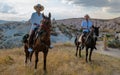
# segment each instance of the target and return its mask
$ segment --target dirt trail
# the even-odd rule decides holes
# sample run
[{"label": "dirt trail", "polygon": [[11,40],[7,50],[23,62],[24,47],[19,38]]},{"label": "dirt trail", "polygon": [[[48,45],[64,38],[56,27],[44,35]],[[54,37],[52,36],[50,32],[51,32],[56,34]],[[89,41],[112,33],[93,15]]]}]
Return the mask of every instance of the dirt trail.
[{"label": "dirt trail", "polygon": [[108,50],[104,50],[103,46],[104,48],[103,43],[101,40],[99,43],[98,41],[97,48],[99,50],[95,50],[95,52],[107,55],[112,56],[118,58],[120,58],[120,49],[108,48],[106,49]]}]

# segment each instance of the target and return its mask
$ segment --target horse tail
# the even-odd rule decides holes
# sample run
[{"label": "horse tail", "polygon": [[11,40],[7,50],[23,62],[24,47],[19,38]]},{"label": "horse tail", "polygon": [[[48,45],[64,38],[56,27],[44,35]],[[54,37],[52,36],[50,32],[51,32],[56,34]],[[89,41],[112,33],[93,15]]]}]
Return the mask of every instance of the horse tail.
[{"label": "horse tail", "polygon": [[28,40],[27,40],[29,36],[29,34],[25,34],[22,39],[23,44],[24,43],[28,42]]},{"label": "horse tail", "polygon": [[76,35],[74,42],[76,46],[77,45],[78,39]]}]

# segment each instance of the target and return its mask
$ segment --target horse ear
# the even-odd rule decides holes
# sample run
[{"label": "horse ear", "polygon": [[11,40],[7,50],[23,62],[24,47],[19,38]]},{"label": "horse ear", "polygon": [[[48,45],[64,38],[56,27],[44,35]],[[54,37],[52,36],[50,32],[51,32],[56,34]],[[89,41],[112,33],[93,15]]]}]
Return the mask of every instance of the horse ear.
[{"label": "horse ear", "polygon": [[45,18],[44,12],[43,14],[42,12],[42,17]]},{"label": "horse ear", "polygon": [[98,29],[100,28],[99,26]]},{"label": "horse ear", "polygon": [[51,18],[51,13],[49,13],[49,18]]}]

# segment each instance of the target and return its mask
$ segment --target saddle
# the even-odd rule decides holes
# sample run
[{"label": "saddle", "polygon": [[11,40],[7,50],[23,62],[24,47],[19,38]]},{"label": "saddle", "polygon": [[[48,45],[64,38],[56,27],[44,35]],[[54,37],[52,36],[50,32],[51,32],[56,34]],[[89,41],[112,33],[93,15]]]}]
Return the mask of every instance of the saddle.
[{"label": "saddle", "polygon": [[42,36],[42,35],[44,32],[45,31],[38,28],[36,28],[33,35],[33,44],[38,37],[39,36],[43,37]]},{"label": "saddle", "polygon": [[95,44],[94,45],[94,49],[97,50],[96,46],[96,42],[94,37],[90,36],[90,33],[86,33],[85,35],[81,35],[82,39],[81,37],[82,42],[81,40],[82,46],[83,48],[81,49],[83,49],[87,41],[88,40],[90,39],[88,38],[92,38],[92,40]]},{"label": "saddle", "polygon": [[85,41],[87,37],[88,33],[84,33],[86,34],[81,34],[78,40],[78,42],[82,42],[81,43]]}]

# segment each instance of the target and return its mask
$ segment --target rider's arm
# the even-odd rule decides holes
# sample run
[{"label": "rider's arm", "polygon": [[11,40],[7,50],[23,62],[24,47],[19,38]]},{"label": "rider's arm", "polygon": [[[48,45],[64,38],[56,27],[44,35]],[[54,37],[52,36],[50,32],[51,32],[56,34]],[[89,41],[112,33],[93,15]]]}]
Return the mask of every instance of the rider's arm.
[{"label": "rider's arm", "polygon": [[33,24],[34,24],[34,14],[33,12],[30,19],[30,23]]}]

